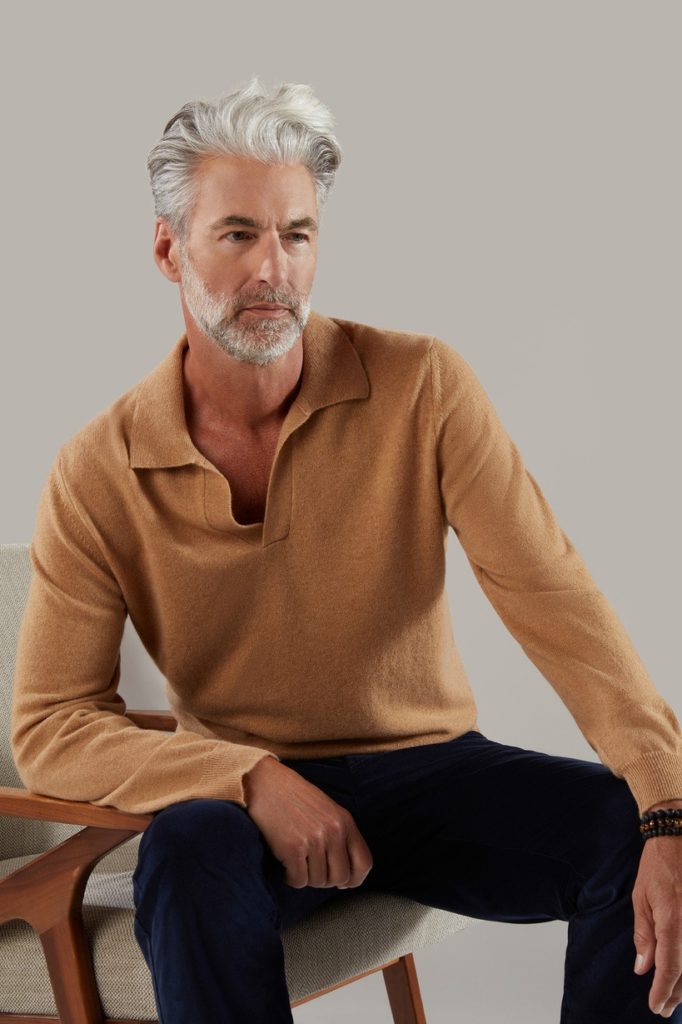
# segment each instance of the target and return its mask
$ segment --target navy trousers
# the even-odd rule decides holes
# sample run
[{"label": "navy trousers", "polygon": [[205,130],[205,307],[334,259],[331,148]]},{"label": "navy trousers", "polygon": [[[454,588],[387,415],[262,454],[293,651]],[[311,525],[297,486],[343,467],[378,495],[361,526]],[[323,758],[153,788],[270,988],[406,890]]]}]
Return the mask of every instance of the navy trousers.
[{"label": "navy trousers", "polygon": [[[162,808],[142,836],[134,878],[135,936],[151,972],[160,1024],[286,1024],[293,1022],[286,983],[281,932],[327,901],[352,899],[366,889],[404,895],[423,904],[485,920],[526,924],[560,919],[569,922],[560,1024],[642,1024],[663,1019],[647,1007],[654,969],[643,976],[635,974],[634,916],[631,898],[642,850],[637,805],[626,783],[601,764],[542,753],[492,741],[475,730],[453,740],[377,753],[282,761],[351,812],[372,853],[373,866],[361,886],[349,889],[288,886],[283,869],[246,810],[230,799],[191,799]],[[451,977],[453,1004],[457,1001],[456,962]],[[682,1022],[682,1006],[668,1020]]]}]

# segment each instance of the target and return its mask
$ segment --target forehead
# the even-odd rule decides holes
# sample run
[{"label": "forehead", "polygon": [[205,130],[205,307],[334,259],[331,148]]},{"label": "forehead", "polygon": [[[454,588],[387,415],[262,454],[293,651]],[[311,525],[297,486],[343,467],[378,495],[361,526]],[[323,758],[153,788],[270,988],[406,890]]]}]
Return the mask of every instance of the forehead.
[{"label": "forehead", "polygon": [[197,189],[197,199],[194,211],[195,218],[202,220],[238,211],[257,218],[274,216],[288,218],[295,216],[315,215],[317,211],[316,191],[312,175],[303,164],[267,165],[258,160],[224,155],[203,159],[193,174]]}]

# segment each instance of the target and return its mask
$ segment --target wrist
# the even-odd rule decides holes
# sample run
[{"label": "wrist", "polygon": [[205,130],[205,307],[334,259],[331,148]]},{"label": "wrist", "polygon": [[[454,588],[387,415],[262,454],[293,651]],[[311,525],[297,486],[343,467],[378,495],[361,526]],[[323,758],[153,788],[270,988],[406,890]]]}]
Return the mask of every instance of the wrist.
[{"label": "wrist", "polygon": [[641,837],[644,842],[653,838],[674,836],[682,838],[682,801],[671,800],[659,805],[653,805],[651,809],[641,814],[639,828]]},{"label": "wrist", "polygon": [[264,770],[261,766],[267,763],[282,763],[274,756],[270,755],[266,755],[259,760],[251,769],[242,776],[242,785],[245,802],[248,807],[253,791],[253,784],[257,775],[262,774]]}]

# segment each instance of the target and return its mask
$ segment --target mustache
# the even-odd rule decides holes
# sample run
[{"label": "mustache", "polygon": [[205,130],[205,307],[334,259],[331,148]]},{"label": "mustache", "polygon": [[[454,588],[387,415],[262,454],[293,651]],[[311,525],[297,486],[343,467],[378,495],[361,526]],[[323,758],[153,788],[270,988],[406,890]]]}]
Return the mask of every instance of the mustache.
[{"label": "mustache", "polygon": [[233,305],[236,313],[249,306],[261,304],[274,304],[287,307],[291,310],[299,308],[300,301],[290,296],[277,296],[269,295],[267,296],[261,295],[259,296],[252,296],[244,299],[234,300]]}]

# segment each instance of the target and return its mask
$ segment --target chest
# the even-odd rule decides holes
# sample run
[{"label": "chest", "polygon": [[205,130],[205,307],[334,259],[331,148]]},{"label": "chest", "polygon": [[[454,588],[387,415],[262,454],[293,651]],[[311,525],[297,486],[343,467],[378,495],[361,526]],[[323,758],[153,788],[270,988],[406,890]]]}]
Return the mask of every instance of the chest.
[{"label": "chest", "polygon": [[263,439],[220,439],[206,435],[200,435],[193,439],[196,446],[226,478],[230,488],[233,518],[242,525],[264,522],[266,501],[271,471],[277,445],[278,433]]}]

